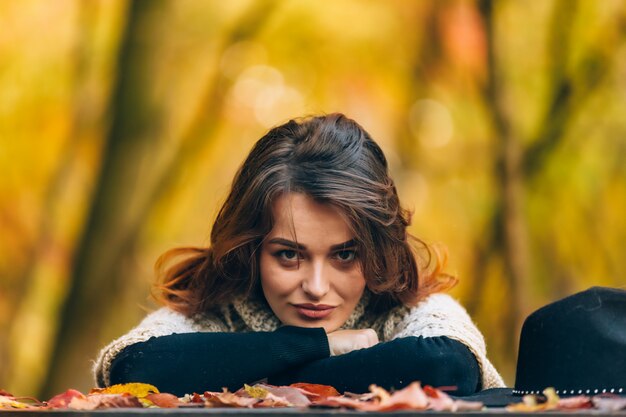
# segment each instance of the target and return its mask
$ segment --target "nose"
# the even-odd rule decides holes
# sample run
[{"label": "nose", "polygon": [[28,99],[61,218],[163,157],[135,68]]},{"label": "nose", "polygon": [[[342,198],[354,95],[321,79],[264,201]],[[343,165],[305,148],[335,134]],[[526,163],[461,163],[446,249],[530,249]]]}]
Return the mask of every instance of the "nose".
[{"label": "nose", "polygon": [[302,282],[302,289],[307,295],[314,299],[320,299],[330,291],[330,281],[328,276],[324,272],[324,266],[322,262],[312,263],[310,270],[307,273]]}]

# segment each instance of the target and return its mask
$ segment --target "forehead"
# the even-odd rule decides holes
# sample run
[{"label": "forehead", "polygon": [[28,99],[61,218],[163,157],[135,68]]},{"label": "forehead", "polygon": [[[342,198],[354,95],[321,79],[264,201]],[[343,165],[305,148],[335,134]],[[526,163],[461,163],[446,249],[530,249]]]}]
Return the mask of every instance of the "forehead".
[{"label": "forehead", "polygon": [[329,204],[320,203],[303,193],[287,193],[276,199],[272,205],[273,229],[269,232],[269,237],[280,237],[291,239],[297,238],[299,242],[306,243],[306,241],[318,240],[344,242],[353,238],[353,233],[347,220],[339,208]]}]

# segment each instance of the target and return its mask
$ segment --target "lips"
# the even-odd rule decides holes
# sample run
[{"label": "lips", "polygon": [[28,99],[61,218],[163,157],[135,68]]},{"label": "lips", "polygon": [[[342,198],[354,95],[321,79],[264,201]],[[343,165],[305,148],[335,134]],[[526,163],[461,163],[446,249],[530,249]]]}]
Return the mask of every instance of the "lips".
[{"label": "lips", "polygon": [[306,319],[322,319],[330,315],[335,310],[335,306],[320,304],[316,304],[306,303],[304,304],[298,304],[294,305],[299,315]]}]

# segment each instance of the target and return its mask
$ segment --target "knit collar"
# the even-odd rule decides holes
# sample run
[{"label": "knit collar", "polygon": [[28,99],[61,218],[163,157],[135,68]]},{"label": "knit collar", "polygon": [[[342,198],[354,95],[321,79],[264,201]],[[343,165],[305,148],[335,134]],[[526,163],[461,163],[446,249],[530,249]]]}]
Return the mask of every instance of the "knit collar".
[{"label": "knit collar", "polygon": [[[254,291],[247,297],[242,296],[237,298],[233,302],[233,306],[235,310],[250,329],[255,332],[264,331],[274,331],[283,324],[273,312],[269,306],[263,295]],[[366,308],[370,301],[371,293],[366,289],[354,310],[347,320],[341,327],[343,329],[355,328],[357,323],[364,315]]]}]

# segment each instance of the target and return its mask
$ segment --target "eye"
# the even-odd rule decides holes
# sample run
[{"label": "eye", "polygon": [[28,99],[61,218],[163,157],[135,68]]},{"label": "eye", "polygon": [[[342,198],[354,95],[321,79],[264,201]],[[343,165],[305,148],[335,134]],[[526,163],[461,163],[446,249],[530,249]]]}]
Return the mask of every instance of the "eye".
[{"label": "eye", "polygon": [[274,256],[283,261],[294,261],[298,259],[300,257],[298,252],[294,250],[280,250],[274,254]]},{"label": "eye", "polygon": [[281,257],[285,259],[292,260],[297,258],[297,254],[296,251],[290,250],[284,250],[280,252],[279,252]]},{"label": "eye", "polygon": [[356,251],[352,250],[344,250],[335,253],[335,257],[340,261],[343,262],[350,262],[355,260],[356,258]]}]

